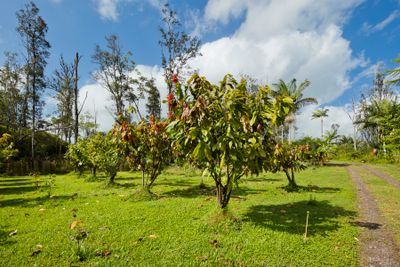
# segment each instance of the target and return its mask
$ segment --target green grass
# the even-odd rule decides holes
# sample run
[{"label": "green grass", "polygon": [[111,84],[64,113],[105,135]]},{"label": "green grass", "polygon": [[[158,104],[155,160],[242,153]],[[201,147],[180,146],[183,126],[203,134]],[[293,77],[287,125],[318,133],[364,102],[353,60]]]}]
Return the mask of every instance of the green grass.
[{"label": "green grass", "polygon": [[[398,245],[400,246],[400,190],[378,177],[365,170],[361,170],[362,177],[367,186],[368,190],[372,193],[374,197],[377,201],[379,209],[381,213],[385,219],[388,227],[393,233]],[[373,165],[373,167],[385,172],[393,176],[400,170],[393,165]]]},{"label": "green grass", "polygon": [[[140,194],[140,173],[120,173],[115,181],[119,184],[107,188],[104,181],[87,182],[73,174],[56,176],[55,186],[50,199],[47,191],[38,189],[30,177],[0,177],[0,255],[3,266],[216,266],[356,266],[358,261],[358,244],[356,240],[360,230],[351,224],[355,215],[355,196],[345,169],[334,166],[307,170],[298,175],[297,180],[303,189],[296,193],[288,193],[280,187],[287,184],[282,174],[267,174],[243,179],[231,200],[228,212],[223,213],[217,208],[211,178],[202,178],[200,174],[192,169],[170,168],[157,180],[152,195]],[[84,261],[79,261],[76,242],[72,238],[76,230],[69,229],[69,225],[76,220],[81,221],[88,236],[82,243],[80,255]],[[304,242],[306,211],[310,211],[308,238]],[[31,256],[34,251],[39,249],[41,253]],[[15,229],[18,234],[9,236]],[[203,179],[204,186],[199,186]]]}]

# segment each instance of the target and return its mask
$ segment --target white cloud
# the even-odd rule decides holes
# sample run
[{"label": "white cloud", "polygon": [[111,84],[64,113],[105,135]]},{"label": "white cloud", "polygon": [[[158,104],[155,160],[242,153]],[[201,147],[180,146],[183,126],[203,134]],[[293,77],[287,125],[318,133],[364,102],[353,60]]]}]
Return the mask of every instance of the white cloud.
[{"label": "white cloud", "polygon": [[[300,82],[305,79],[311,80],[311,86],[305,91],[306,95],[316,97],[320,104],[328,103],[338,97],[351,86],[350,72],[358,67],[369,67],[363,55],[357,57],[353,55],[349,41],[344,38],[342,32],[342,26],[351,13],[363,0],[354,0],[315,1],[311,0],[271,0],[267,1],[257,0],[240,1],[236,0],[209,0],[205,9],[204,16],[197,22],[217,25],[227,23],[232,19],[244,15],[244,20],[236,30],[233,35],[224,37],[214,41],[204,43],[201,48],[202,56],[191,61],[191,68],[197,69],[211,81],[216,83],[222,79],[225,74],[230,73],[236,76],[240,74],[247,74],[265,83],[271,84],[282,78],[287,81],[295,77]],[[319,122],[310,119],[312,111],[316,107],[309,107],[297,118],[297,123],[303,131],[296,136],[307,135],[319,136]],[[352,133],[351,123],[342,107],[330,107],[332,119],[327,118],[327,130],[333,122],[341,125],[340,132],[345,133]],[[161,70],[157,67],[139,66],[140,71],[144,74],[151,75],[157,79],[157,85],[161,92],[162,100],[167,96]]]},{"label": "white cloud", "polygon": [[[317,137],[321,137],[321,123],[320,119],[312,119],[312,113],[318,108],[314,105],[305,107],[302,113],[297,117],[296,121],[296,125],[298,129],[295,134],[295,138],[301,138],[307,136]],[[328,117],[324,118],[323,124],[324,126],[324,133],[328,130],[330,130],[332,124],[339,124],[338,134],[341,135],[352,136],[353,132],[353,128],[352,123],[345,110],[345,107],[325,106],[323,107],[329,109],[328,113]]]},{"label": "white cloud", "polygon": [[[85,105],[82,110],[82,114],[87,112],[94,117],[96,115],[97,121],[100,125],[99,131],[109,131],[114,122],[113,111],[114,104],[111,99],[111,94],[103,87],[97,83],[92,83],[84,86],[80,88],[79,97],[79,102],[83,103],[86,97]],[[154,78],[156,81],[156,85],[160,92],[161,101],[167,98],[168,91],[165,84],[161,69],[156,66],[152,67],[150,66],[138,65],[137,68],[141,73],[144,76],[148,78]],[[146,99],[139,102],[139,108],[142,115],[146,116]],[[162,103],[162,114],[167,114],[167,106]],[[138,115],[134,115],[132,119],[136,120],[138,119]]]},{"label": "white cloud", "polygon": [[119,15],[118,13],[117,6],[119,1],[120,3],[120,0],[97,0],[97,9],[99,13],[103,19],[108,20],[117,21]]},{"label": "white cloud", "polygon": [[372,25],[366,22],[364,22],[361,29],[364,33],[369,34],[380,31],[382,30],[392,22],[400,17],[400,11],[398,10],[394,10],[390,15],[380,22],[375,25]]}]

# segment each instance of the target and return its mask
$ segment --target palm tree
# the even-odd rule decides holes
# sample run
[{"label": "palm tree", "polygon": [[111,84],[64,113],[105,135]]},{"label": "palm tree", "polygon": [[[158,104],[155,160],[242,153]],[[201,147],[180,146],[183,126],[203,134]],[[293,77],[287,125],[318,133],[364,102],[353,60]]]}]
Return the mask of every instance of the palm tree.
[{"label": "palm tree", "polygon": [[323,109],[318,109],[313,112],[312,115],[312,119],[320,118],[321,120],[321,140],[323,137],[323,119],[324,117],[328,117],[328,113],[329,109],[325,109],[321,108]]},{"label": "palm tree", "polygon": [[[390,70],[388,71],[389,77],[392,79],[387,82],[390,84],[399,85],[400,87],[400,67],[397,68],[392,70]],[[394,62],[398,64],[400,64],[400,55],[398,58],[394,59]]]},{"label": "palm tree", "polygon": [[[303,81],[297,88],[296,79],[292,79],[289,83],[285,83],[282,79],[277,84],[273,84],[274,90],[273,88],[272,95],[277,96],[289,97],[293,99],[294,107],[285,119],[285,123],[287,123],[289,131],[289,135],[288,140],[290,144],[291,138],[291,127],[295,122],[295,114],[303,107],[310,104],[316,104],[318,103],[316,99],[312,97],[303,97],[303,93],[306,88],[311,84],[308,80]],[[282,125],[282,143],[283,141],[283,131],[284,125]]]}]

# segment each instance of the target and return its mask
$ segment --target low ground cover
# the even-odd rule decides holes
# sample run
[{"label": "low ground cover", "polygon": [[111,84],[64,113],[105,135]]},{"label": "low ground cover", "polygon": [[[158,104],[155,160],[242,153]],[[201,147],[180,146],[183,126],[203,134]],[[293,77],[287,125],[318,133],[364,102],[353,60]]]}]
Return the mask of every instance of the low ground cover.
[{"label": "low ground cover", "polygon": [[[140,193],[141,183],[140,173],[119,173],[113,186],[106,186],[105,178],[90,182],[73,174],[54,176],[54,187],[38,187],[34,179],[46,179],[46,177],[0,177],[0,240],[1,244],[0,255],[5,266],[67,266],[71,265],[88,266],[136,266],[246,265],[255,266],[356,266],[358,261],[358,244],[356,238],[360,230],[351,223],[356,215],[355,194],[345,169],[339,166],[330,166],[321,168],[309,169],[299,174],[297,180],[301,187],[299,192],[288,193],[282,188],[288,182],[282,174],[264,174],[243,179],[235,191],[227,212],[223,213],[216,205],[212,178],[202,177],[200,172],[189,168],[172,167],[165,171],[154,186],[152,195]],[[310,212],[307,240],[304,236],[307,210]],[[76,236],[81,236],[82,240],[77,244]]]}]

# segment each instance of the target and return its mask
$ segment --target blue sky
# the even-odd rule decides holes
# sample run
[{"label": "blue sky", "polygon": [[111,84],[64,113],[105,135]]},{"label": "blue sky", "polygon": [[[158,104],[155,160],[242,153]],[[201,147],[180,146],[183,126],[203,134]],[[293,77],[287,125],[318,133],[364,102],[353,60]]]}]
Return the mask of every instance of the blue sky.
[{"label": "blue sky", "polygon": [[[394,67],[392,61],[400,52],[400,0],[295,0],[273,0],[269,1],[255,0],[223,0],[183,1],[169,1],[177,11],[186,31],[199,36],[202,40],[202,52],[203,56],[191,62],[192,67],[198,69],[212,81],[217,82],[225,73],[248,74],[270,84],[280,78],[287,80],[294,78],[301,80],[308,78],[312,84],[307,94],[317,97],[320,103],[331,110],[330,123],[339,123],[343,133],[351,133],[351,127],[343,108],[354,98],[356,99],[371,86],[374,72],[379,61],[382,69]],[[52,46],[47,72],[49,74],[56,68],[61,54],[68,60],[72,60],[74,52],[78,51],[83,57],[80,70],[82,93],[88,92],[93,104],[88,103],[87,111],[93,113],[95,109],[104,130],[113,122],[104,106],[108,105],[106,92],[94,81],[90,79],[90,72],[96,69],[90,58],[96,44],[104,45],[104,36],[117,33],[124,48],[133,51],[133,57],[143,74],[157,78],[161,95],[165,96],[160,68],[159,26],[161,22],[160,9],[164,0],[38,0],[34,1],[40,9],[40,13],[49,26],[48,39]],[[27,1],[19,0],[8,1],[2,0],[0,4],[0,65],[4,60],[3,52],[7,51],[24,52],[18,35],[15,29],[17,23],[15,12],[24,6]],[[306,129],[298,131],[297,136],[309,134],[313,135],[318,126],[318,122],[308,119],[314,106],[306,109],[298,118],[298,127]],[[51,110],[52,100],[48,98],[48,110]]]}]

